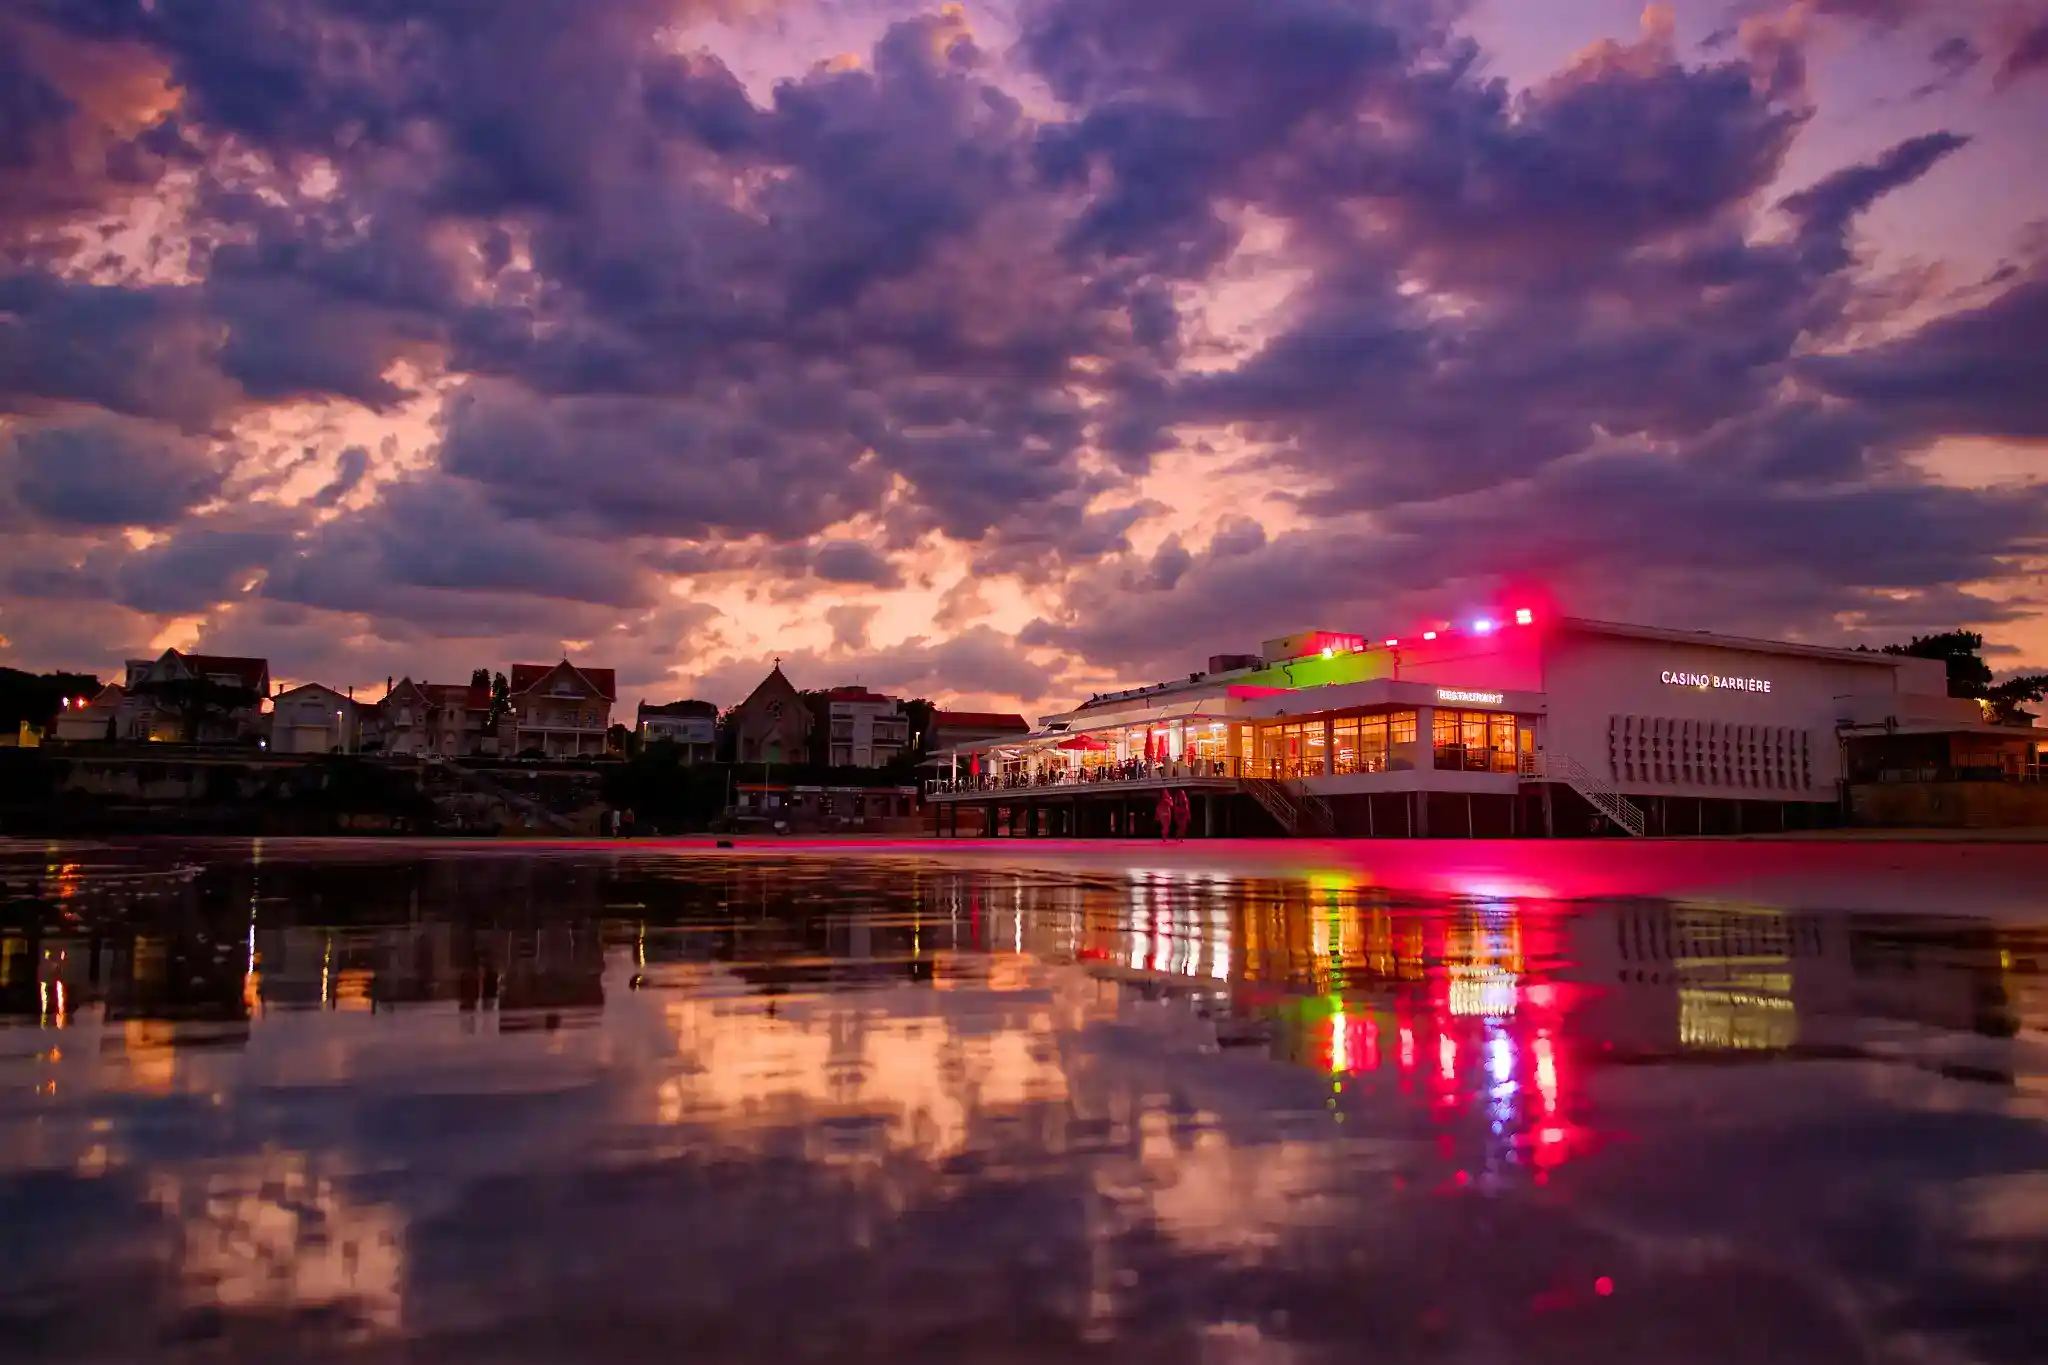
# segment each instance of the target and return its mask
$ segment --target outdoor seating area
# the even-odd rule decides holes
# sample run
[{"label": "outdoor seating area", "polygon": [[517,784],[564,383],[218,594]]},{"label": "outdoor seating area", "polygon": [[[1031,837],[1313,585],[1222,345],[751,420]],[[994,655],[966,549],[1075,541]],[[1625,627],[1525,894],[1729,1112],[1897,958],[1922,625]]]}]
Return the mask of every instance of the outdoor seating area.
[{"label": "outdoor seating area", "polygon": [[1080,766],[1013,767],[989,773],[968,773],[956,778],[933,779],[926,784],[927,796],[948,796],[1013,791],[1038,791],[1115,784],[1130,784],[1169,781],[1232,781],[1240,777],[1253,775],[1240,760],[1228,758],[1152,761],[1134,759]]}]

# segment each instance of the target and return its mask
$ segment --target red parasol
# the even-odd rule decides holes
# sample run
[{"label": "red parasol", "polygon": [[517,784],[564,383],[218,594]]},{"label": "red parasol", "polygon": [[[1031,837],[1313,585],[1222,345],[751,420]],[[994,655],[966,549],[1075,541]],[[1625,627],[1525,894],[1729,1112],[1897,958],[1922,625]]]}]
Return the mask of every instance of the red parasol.
[{"label": "red parasol", "polygon": [[1154,743],[1153,732],[1148,728],[1145,734],[1144,743],[1144,760],[1149,763],[1154,760]]},{"label": "red parasol", "polygon": [[1060,742],[1056,748],[1062,751],[1104,751],[1110,747],[1108,743],[1092,735],[1076,735]]},{"label": "red parasol", "polygon": [[980,774],[980,765],[978,752],[970,754],[970,775],[977,776]]}]

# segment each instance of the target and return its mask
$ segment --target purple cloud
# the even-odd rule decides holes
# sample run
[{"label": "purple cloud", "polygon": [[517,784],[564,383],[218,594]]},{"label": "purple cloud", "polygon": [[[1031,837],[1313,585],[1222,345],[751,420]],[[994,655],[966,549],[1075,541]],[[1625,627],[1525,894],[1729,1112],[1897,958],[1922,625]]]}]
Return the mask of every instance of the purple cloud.
[{"label": "purple cloud", "polygon": [[[1905,312],[1869,271],[1871,209],[1981,160],[1966,120],[1811,177],[1814,97],[1757,34],[1696,61],[1657,23],[1518,89],[1496,75],[1455,4],[1402,0],[1022,0],[1001,52],[955,11],[904,17],[859,55],[764,80],[671,0],[260,0],[223,5],[43,4],[0,47],[0,525],[41,550],[0,562],[10,638],[76,642],[16,624],[70,602],[120,649],[165,616],[205,616],[205,643],[278,639],[341,660],[321,629],[403,652],[447,634],[508,655],[588,641],[650,687],[742,668],[708,605],[677,606],[675,577],[740,588],[810,624],[797,658],[904,689],[1044,699],[1086,668],[1171,672],[1271,625],[1363,619],[1394,593],[1453,604],[1491,582],[1542,575],[1594,610],[1812,632],[1902,601],[1996,618],[1960,585],[2007,577],[2040,545],[2035,493],[1934,483],[1913,458],[1943,436],[2039,439],[2048,323],[2039,271],[2025,266],[1938,316]],[[2031,36],[1979,33],[1934,49],[1942,70],[2031,71]],[[872,604],[911,586],[945,591],[938,629],[891,645]],[[292,506],[242,506],[245,484],[275,495],[306,427],[335,473]],[[1892,31],[1928,17],[1907,0],[1828,0],[1820,17]],[[987,625],[992,603],[1027,599],[1040,619],[1016,638]],[[362,436],[364,422],[411,432],[413,455]],[[932,581],[937,562],[972,566],[958,585]]]}]

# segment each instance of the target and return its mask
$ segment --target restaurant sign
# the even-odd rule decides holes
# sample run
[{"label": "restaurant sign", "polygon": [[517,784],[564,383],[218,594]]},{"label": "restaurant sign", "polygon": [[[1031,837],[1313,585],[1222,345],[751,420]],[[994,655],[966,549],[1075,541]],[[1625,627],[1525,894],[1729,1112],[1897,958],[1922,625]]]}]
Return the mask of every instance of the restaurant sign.
[{"label": "restaurant sign", "polygon": [[1667,685],[1698,690],[1732,690],[1767,693],[1772,691],[1770,680],[1667,670],[1662,672],[1662,681]]},{"label": "restaurant sign", "polygon": [[1505,698],[1505,693],[1445,688],[1437,688],[1436,699],[1442,702],[1475,704],[1493,706],[1503,705]]}]

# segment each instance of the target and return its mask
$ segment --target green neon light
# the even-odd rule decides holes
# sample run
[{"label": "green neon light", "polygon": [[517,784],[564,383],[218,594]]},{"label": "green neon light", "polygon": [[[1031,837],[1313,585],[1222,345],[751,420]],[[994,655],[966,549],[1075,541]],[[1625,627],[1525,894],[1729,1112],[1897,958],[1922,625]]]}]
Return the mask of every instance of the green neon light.
[{"label": "green neon light", "polygon": [[1246,685],[1297,690],[1305,688],[1372,681],[1393,676],[1393,657],[1384,651],[1373,650],[1362,652],[1342,652],[1325,658],[1318,654],[1276,664],[1234,681]]}]

